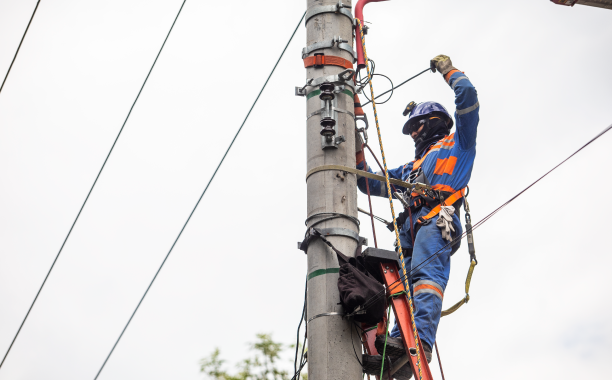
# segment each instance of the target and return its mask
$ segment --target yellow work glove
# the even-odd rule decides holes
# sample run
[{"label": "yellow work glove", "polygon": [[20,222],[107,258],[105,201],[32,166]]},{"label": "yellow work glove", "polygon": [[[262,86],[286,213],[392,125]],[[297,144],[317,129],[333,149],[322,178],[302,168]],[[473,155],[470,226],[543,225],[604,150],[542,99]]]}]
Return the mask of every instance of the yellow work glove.
[{"label": "yellow work glove", "polygon": [[452,64],[450,57],[443,55],[438,55],[430,61],[430,66],[431,70],[435,73],[436,69],[444,76],[449,72],[456,69]]}]

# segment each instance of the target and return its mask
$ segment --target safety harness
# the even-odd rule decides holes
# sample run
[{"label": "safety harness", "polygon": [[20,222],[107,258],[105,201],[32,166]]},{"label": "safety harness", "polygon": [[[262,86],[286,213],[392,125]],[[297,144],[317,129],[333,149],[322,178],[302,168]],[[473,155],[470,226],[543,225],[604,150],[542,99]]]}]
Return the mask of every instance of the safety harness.
[{"label": "safety harness", "polygon": [[429,182],[421,166],[428,155],[433,149],[448,143],[446,142],[454,136],[452,134],[441,139],[430,147],[425,155],[419,159],[413,162],[413,169],[409,176],[409,183],[421,183],[426,184],[428,188],[423,189],[419,192],[413,190],[410,195],[406,194],[404,201],[405,211],[400,213],[397,218],[400,225],[405,223],[409,214],[413,214],[420,210],[423,206],[427,206],[431,211],[427,214],[418,218],[417,223],[420,225],[426,225],[430,223],[432,219],[440,213],[442,206],[453,206],[456,214],[460,218],[460,207],[464,197],[465,192],[465,188],[452,192],[437,190],[435,186],[430,187]]}]

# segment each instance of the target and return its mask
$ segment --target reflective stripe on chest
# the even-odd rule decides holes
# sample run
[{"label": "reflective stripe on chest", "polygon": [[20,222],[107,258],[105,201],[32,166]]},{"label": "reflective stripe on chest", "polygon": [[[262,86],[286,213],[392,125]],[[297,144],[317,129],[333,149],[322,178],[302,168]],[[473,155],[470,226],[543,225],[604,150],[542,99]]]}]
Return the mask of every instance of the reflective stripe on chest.
[{"label": "reflective stripe on chest", "polygon": [[[430,153],[438,151],[441,149],[449,150],[454,147],[454,133],[450,135],[445,137],[434,144],[423,157],[418,160],[414,161],[412,170],[418,169],[423,163]],[[446,159],[438,159],[436,163],[434,174],[452,174],[456,163],[457,158],[452,156]]]}]

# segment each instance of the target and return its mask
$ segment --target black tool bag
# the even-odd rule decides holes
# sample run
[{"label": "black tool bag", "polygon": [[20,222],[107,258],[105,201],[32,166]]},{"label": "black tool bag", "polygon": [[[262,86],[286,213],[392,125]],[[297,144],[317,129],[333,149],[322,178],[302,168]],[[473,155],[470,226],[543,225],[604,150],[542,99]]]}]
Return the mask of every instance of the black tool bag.
[{"label": "black tool bag", "polygon": [[358,256],[349,258],[336,250],[340,264],[338,286],[341,302],[348,316],[352,316],[355,321],[365,323],[369,325],[375,325],[383,319],[387,306],[385,289],[383,285],[367,271],[363,256]]},{"label": "black tool bag", "polygon": [[365,264],[365,260],[361,254],[361,246],[359,246],[354,257],[349,258],[338,250],[315,228],[311,228],[307,230],[306,235],[299,248],[307,253],[310,242],[315,238],[319,238],[337,254],[340,266],[339,271],[338,287],[340,295],[340,299],[347,317],[352,317],[355,321],[367,324],[373,326],[382,320],[387,306],[385,289],[381,282],[369,272]]}]

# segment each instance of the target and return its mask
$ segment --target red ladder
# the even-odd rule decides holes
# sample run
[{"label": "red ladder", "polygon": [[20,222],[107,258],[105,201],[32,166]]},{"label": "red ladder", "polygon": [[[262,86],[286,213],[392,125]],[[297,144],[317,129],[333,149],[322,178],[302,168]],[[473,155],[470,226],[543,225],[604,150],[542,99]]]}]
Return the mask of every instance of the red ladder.
[{"label": "red ladder", "polygon": [[[404,345],[415,380],[433,380],[432,375],[423,350],[423,346],[419,338],[419,347],[418,356],[420,357],[421,373],[422,377],[419,379],[419,372],[417,362],[417,357],[415,340],[413,332],[413,326],[407,297],[403,294],[392,298],[390,302]],[[391,295],[404,291],[403,281],[400,280],[396,252],[373,248],[368,248],[362,253],[368,263],[373,267],[377,266],[380,270],[383,281],[387,289],[387,294]],[[380,322],[377,328],[368,331],[363,334],[363,340],[366,353],[371,355],[382,354],[377,352],[374,343],[376,336],[386,333],[386,321]],[[386,371],[383,380],[387,378]],[[375,377],[380,380],[378,376]]]}]

